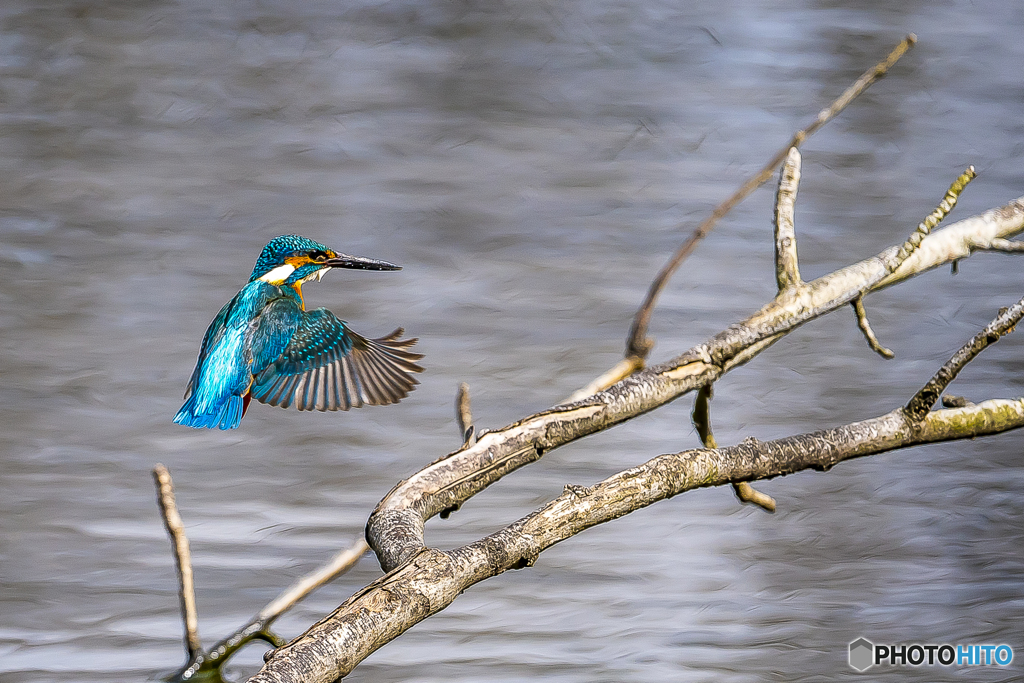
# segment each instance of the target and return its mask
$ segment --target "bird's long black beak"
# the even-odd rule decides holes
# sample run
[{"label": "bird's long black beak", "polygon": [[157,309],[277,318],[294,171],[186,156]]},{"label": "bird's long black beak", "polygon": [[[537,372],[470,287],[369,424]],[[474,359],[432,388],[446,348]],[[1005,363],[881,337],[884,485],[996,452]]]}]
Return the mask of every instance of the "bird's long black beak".
[{"label": "bird's long black beak", "polygon": [[392,271],[401,270],[401,266],[396,265],[385,261],[343,254],[337,254],[337,256],[323,262],[323,264],[330,267],[356,269],[387,271]]}]

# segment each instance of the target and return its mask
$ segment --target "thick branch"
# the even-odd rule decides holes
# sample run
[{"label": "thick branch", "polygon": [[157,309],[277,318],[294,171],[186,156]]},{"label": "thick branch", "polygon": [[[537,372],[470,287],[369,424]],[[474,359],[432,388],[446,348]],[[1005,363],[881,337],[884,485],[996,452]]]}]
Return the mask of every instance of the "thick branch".
[{"label": "thick branch", "polygon": [[1010,237],[1024,229],[1024,197],[1004,207],[930,233],[900,264],[897,257],[901,247],[893,246],[878,255],[798,287],[788,288],[752,316],[668,362],[635,373],[610,388],[578,402],[559,405],[482,436],[473,444],[445,456],[396,486],[380,503],[367,524],[367,538],[385,569],[392,569],[423,549],[423,522],[444,510],[453,509],[506,474],[541,457],[547,451],[652,410],[696,388],[715,381],[731,369],[745,363],[797,326],[849,303],[865,293],[963,256],[950,243]]},{"label": "thick branch", "polygon": [[533,565],[541,551],[592,526],[598,525],[691,489],[774,477],[808,469],[827,470],[841,461],[920,444],[992,434],[1024,426],[1024,399],[986,401],[977,405],[929,412],[920,423],[913,423],[901,408],[876,418],[833,429],[766,442],[748,440],[737,446],[713,450],[701,449],[659,456],[640,466],[619,473],[590,488],[572,486],[548,505],[494,534],[466,546],[449,551],[424,548],[398,568],[359,592],[297,639],[273,653],[251,683],[329,683],[349,673],[362,659],[418,622],[445,608],[469,586],[506,571]]},{"label": "thick branch", "polygon": [[[531,566],[543,550],[586,529],[695,488],[742,483],[789,474],[808,469],[825,471],[842,461],[921,444],[976,437],[1024,427],[1024,397],[926,412],[919,417],[902,407],[881,416],[841,427],[765,442],[749,439],[736,446],[717,449],[700,449],[658,456],[639,466],[620,472],[592,487],[566,486],[563,494],[545,506],[496,533],[468,545],[450,551],[422,548],[396,569],[364,589],[288,645],[271,653],[262,671],[250,681],[257,683],[329,683],[349,673],[362,659],[420,621],[441,610],[471,585],[511,569]],[[948,367],[957,371],[1024,316],[1024,299],[1020,300],[959,350],[935,377],[946,377]],[[707,412],[710,389],[699,394],[694,419],[703,438],[711,438]],[[925,389],[938,382],[944,388],[949,380],[933,380]]]},{"label": "thick branch", "polygon": [[666,363],[645,369],[582,401],[557,406],[491,433],[439,460],[397,485],[379,505],[367,523],[367,539],[389,574],[365,588],[296,640],[270,654],[255,681],[331,682],[345,675],[366,656],[416,623],[449,605],[466,587],[507,570],[531,565],[542,550],[585,529],[695,487],[752,481],[808,469],[827,469],[842,460],[924,443],[981,436],[1024,426],[1024,399],[998,400],[929,412],[916,421],[904,407],[866,422],[762,444],[752,439],[734,447],[661,456],[637,468],[622,472],[591,488],[567,486],[564,494],[546,507],[485,539],[448,552],[424,546],[423,529],[426,518],[454,508],[509,472],[539,458],[546,451],[658,407],[695,388],[709,385],[730,369],[749,360],[796,327],[879,288],[961,256],[947,243],[963,239],[970,245],[1009,237],[1024,229],[1024,199],[928,235],[956,199],[947,196],[940,208],[902,245],[808,283],[788,287],[752,316]]}]

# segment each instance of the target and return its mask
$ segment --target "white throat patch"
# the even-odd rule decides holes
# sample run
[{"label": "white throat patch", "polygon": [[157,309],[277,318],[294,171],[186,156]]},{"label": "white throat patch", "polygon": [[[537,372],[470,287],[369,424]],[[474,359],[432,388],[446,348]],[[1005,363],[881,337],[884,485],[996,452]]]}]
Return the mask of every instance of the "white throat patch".
[{"label": "white throat patch", "polygon": [[329,269],[325,267],[320,269],[305,277],[301,281],[301,285],[311,281],[320,281]]},{"label": "white throat patch", "polygon": [[296,270],[295,266],[288,264],[284,264],[273,269],[259,278],[259,280],[275,285],[281,285]]}]

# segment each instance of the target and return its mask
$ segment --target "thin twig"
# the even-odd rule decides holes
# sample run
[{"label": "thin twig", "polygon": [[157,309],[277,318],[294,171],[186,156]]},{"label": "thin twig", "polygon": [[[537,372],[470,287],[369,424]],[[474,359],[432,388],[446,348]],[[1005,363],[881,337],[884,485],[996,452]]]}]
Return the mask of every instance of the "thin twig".
[{"label": "thin twig", "polygon": [[757,490],[747,482],[733,484],[734,493],[741,502],[750,503],[758,506],[770,513],[776,512],[776,502],[774,498],[764,493]]},{"label": "thin twig", "polygon": [[918,226],[908,239],[900,248],[889,267],[892,273],[915,252],[922,242],[930,233],[952,210],[956,206],[959,196],[969,183],[977,176],[974,165],[967,168],[951,185],[944,197],[939,204]]},{"label": "thin twig", "polygon": [[572,394],[564,403],[572,403],[583,399],[607,388],[644,367],[644,360],[637,356],[629,356],[622,359],[608,371],[599,376],[586,386]]},{"label": "thin twig", "polygon": [[464,445],[472,442],[475,438],[475,429],[473,425],[468,384],[464,382],[459,385],[457,393],[455,405],[457,422]]},{"label": "thin twig", "polygon": [[271,624],[279,617],[318,588],[333,580],[350,569],[369,548],[362,536],[347,548],[341,551],[322,567],[300,578],[266,606],[246,624],[214,645],[209,651],[195,653],[181,670],[169,679],[170,683],[180,683],[191,680],[203,672],[211,672],[220,669],[232,655],[253,640],[262,640],[275,647],[283,646],[286,641],[270,631]]},{"label": "thin twig", "polygon": [[710,419],[710,401],[713,397],[713,382],[701,387],[697,393],[691,415],[691,420],[705,448],[713,449],[718,447],[712,431]]},{"label": "thin twig", "polygon": [[895,353],[891,350],[881,345],[873,331],[868,320],[865,308],[863,304],[863,295],[853,300],[852,304],[855,311],[858,324],[868,343],[870,348],[883,357],[887,359],[891,359],[895,357]]},{"label": "thin twig", "polygon": [[780,291],[793,286],[798,286],[802,283],[799,272],[795,226],[795,204],[800,178],[801,156],[797,148],[793,147],[789,151],[781,173],[776,198],[774,217],[775,231],[775,251],[777,284]]},{"label": "thin twig", "polygon": [[753,191],[771,177],[774,171],[787,156],[791,148],[798,147],[810,136],[838,114],[851,102],[873,83],[884,75],[916,42],[916,36],[909,34],[892,50],[886,58],[867,71],[828,107],[822,110],[812,124],[794,134],[792,138],[757,174],[749,179],[732,195],[715,208],[711,215],[695,228],[692,234],[656,276],[634,318],[627,340],[625,355],[645,359],[654,345],[647,335],[650,318],[657,298],[671,276],[683,261],[690,255],[697,245],[713,228],[715,224]]},{"label": "thin twig", "polygon": [[158,463],[153,470],[158,496],[158,501],[165,526],[171,538],[179,580],[179,591],[185,634],[185,643],[188,659],[193,660],[202,650],[201,643],[198,632],[198,617],[195,598],[194,583],[189,544],[181,517],[176,506],[172,479],[166,467]]},{"label": "thin twig", "polygon": [[255,619],[263,622],[264,627],[268,626],[281,615],[318,588],[330,582],[348,570],[367,552],[369,548],[364,538],[360,536],[352,544],[335,555],[330,561],[320,568],[299,579],[261,610]]},{"label": "thin twig", "polygon": [[[713,396],[713,384],[709,383],[701,387],[697,393],[691,415],[692,422],[698,433],[705,448],[712,449],[718,448],[717,443],[712,431],[710,417],[710,401]],[[754,504],[771,513],[776,512],[776,501],[770,496],[756,490],[747,482],[739,482],[732,485],[735,494],[740,501]]]},{"label": "thin twig", "polygon": [[939,397],[949,384],[968,363],[987,347],[999,340],[1002,336],[1011,332],[1024,315],[1024,297],[1010,308],[1001,309],[999,315],[984,329],[958,350],[905,406],[904,411],[913,421],[920,422],[929,412]]}]

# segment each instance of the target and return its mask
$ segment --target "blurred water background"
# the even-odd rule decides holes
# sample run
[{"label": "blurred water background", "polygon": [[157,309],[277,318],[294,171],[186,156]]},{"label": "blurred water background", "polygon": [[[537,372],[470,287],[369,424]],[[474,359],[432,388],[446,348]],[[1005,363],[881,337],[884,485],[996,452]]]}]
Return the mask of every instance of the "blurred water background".
[{"label": "blurred water background", "polygon": [[[0,397],[0,679],[3,683],[153,681],[183,661],[173,562],[155,503],[150,471],[157,461],[170,467],[194,552],[201,633],[209,644],[239,626],[284,587],[360,534],[368,512],[396,481],[458,445],[452,403],[458,382],[469,382],[478,428],[496,428],[561,400],[618,360],[629,321],[654,273],[692,227],[857,76],[912,30],[921,42],[893,71],[806,145],[797,217],[802,272],[810,279],[903,240],[968,163],[980,171],[953,216],[960,219],[1024,194],[1024,4],[1007,1],[565,2],[544,1],[6,0],[0,6]],[[856,676],[846,663],[847,642],[1009,643],[1018,653],[1011,669],[875,669],[875,680],[1020,680],[1024,615],[1024,461],[1020,433],[915,449],[761,484],[780,504],[778,515],[739,506],[726,488],[690,493],[576,537],[544,554],[535,567],[487,581],[364,662],[351,681],[842,681]],[[254,406],[237,432],[194,432],[171,423],[208,321],[244,282],[263,243],[293,231],[351,253],[402,263],[401,273],[336,272],[305,290],[308,305],[329,307],[365,335],[381,335],[403,324],[426,355],[421,387],[399,406],[320,415]],[[944,268],[867,299],[875,331],[899,356],[885,362],[868,349],[847,310],[810,323],[719,384],[712,412],[719,443],[771,438],[876,416],[904,402],[963,341],[1024,292],[1019,259],[978,253],[954,277]],[[676,276],[653,317],[654,360],[664,360],[738,320],[773,295],[770,186],[729,215]],[[653,456],[697,445],[687,399],[554,453],[475,498],[451,519],[428,524],[427,542],[450,548],[495,530],[553,498],[565,483],[588,484]],[[981,356],[951,389],[973,400],[1022,394],[1024,336],[1018,332]],[[278,632],[292,637],[380,573],[370,557],[279,621]],[[257,670],[263,649],[253,645],[228,666],[237,679]]]}]

